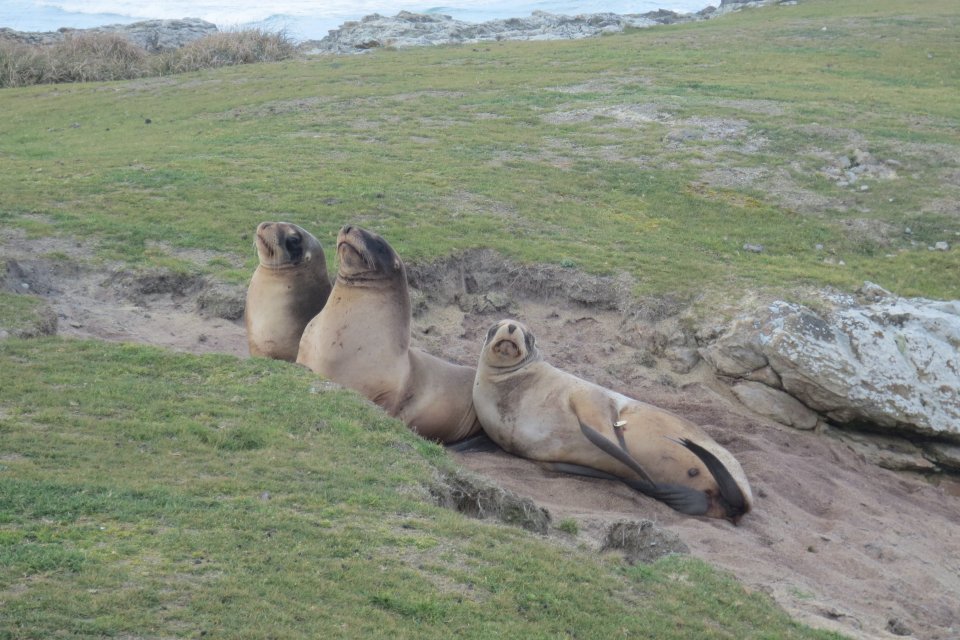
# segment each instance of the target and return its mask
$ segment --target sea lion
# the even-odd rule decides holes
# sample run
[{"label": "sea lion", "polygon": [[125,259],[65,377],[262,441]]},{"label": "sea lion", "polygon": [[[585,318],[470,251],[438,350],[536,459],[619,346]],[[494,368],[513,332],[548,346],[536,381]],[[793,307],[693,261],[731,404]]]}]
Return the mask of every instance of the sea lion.
[{"label": "sea lion", "polygon": [[475,408],[486,435],[510,453],[546,463],[555,470],[620,480],[686,514],[726,518],[735,522],[752,507],[752,492],[741,466],[734,457],[695,424],[672,413],[605,388],[554,367],[543,360],[531,331],[519,321],[508,319],[494,324],[488,332],[479,360],[473,395]]},{"label": "sea lion", "polygon": [[283,222],[262,222],[256,229],[255,241],[259,262],[248,287],[245,310],[245,321],[250,355],[292,361],[296,359],[302,333],[307,324],[325,305],[331,290],[324,252],[318,240],[308,232],[294,224]]},{"label": "sea lion", "polygon": [[296,361],[326,378],[359,392],[405,423],[423,437],[447,443],[460,441],[481,431],[472,403],[472,389],[476,369],[447,362],[410,345],[411,307],[405,266],[395,251],[382,237],[356,226],[346,225],[340,231],[337,242],[338,271],[327,306],[305,327]]}]

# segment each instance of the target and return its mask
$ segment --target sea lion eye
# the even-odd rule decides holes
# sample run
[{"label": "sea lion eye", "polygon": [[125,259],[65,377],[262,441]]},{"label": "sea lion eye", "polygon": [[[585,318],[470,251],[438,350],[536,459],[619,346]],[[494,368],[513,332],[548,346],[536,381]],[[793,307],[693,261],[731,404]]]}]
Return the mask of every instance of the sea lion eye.
[{"label": "sea lion eye", "polygon": [[526,347],[528,352],[532,352],[535,344],[535,338],[532,333],[526,332],[524,338]]},{"label": "sea lion eye", "polygon": [[286,245],[289,251],[294,251],[300,248],[302,241],[300,237],[301,236],[294,235],[286,237]]},{"label": "sea lion eye", "polygon": [[486,342],[490,342],[496,333],[499,327],[499,324],[495,324],[488,330],[486,338]]}]

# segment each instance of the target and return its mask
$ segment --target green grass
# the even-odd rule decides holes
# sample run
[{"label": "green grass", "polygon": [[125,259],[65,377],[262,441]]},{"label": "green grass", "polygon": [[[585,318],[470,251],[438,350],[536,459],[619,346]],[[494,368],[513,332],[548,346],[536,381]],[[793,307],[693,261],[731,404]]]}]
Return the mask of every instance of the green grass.
[{"label": "green grass", "polygon": [[[119,261],[136,269],[165,268],[240,283],[253,271],[252,231],[261,220],[282,219],[304,225],[329,247],[342,223],[357,223],[381,232],[407,260],[428,260],[473,247],[493,247],[514,260],[635,276],[637,294],[734,302],[747,290],[790,297],[815,287],[855,288],[868,279],[902,295],[960,298],[960,250],[927,251],[939,239],[960,245],[956,202],[960,201],[960,32],[955,1],[809,0],[794,6],[752,10],[701,23],[650,29],[580,42],[512,43],[375,52],[359,57],[322,57],[119,82],[0,89],[0,223],[5,243],[54,237],[91,247],[91,262]],[[0,350],[0,637],[522,637],[791,638],[828,637],[797,626],[768,601],[694,559],[674,558],[643,568],[552,545],[519,529],[473,521],[433,506],[424,487],[452,463],[439,447],[419,440],[352,394],[324,390],[305,372],[280,362],[180,355],[138,347],[74,341],[6,339]],[[858,149],[893,163],[898,178],[842,186],[822,172],[833,160]],[[41,308],[29,297],[0,293],[0,328],[29,326]],[[199,265],[185,257],[198,248],[219,252]],[[744,243],[764,245],[760,255],[742,250]]]},{"label": "green grass", "polygon": [[432,505],[427,487],[452,465],[440,447],[419,438],[350,392],[327,389],[301,368],[275,361],[175,354],[152,348],[58,339],[0,341],[0,625],[0,638],[92,637],[387,638],[511,637],[830,638],[792,623],[770,600],[692,558],[669,558],[649,567],[631,567],[613,558],[564,548],[517,528],[470,519]]},{"label": "green grass", "polygon": [[[429,259],[476,246],[489,246],[525,263],[565,261],[592,273],[629,272],[638,278],[637,293],[692,295],[706,288],[736,292],[748,287],[789,292],[798,285],[855,287],[868,278],[900,294],[948,298],[960,296],[958,251],[937,257],[945,269],[911,269],[928,258],[927,245],[939,240],[957,241],[956,198],[955,174],[960,168],[958,38],[956,4],[946,0],[909,5],[888,0],[869,3],[812,0],[799,5],[747,11],[703,23],[659,28],[579,42],[511,43],[377,52],[359,57],[324,57],[117,83],[49,86],[0,91],[1,222],[8,225],[47,223],[48,232],[99,240],[105,256],[140,264],[152,260],[147,241],[161,239],[179,248],[215,248],[253,260],[249,237],[259,220],[283,218],[307,226],[329,245],[341,223],[356,222],[381,231],[407,259]],[[897,180],[869,180],[845,188],[821,176],[829,161],[860,148],[898,163]],[[669,143],[676,129],[703,130],[703,119],[736,123],[736,132]],[[866,239],[843,224],[852,219],[882,222],[893,232]],[[725,187],[716,172],[760,174],[759,178]],[[826,264],[816,244],[845,262],[844,268]],[[745,242],[765,246],[762,256],[741,251]],[[219,278],[239,279],[212,266],[206,268]],[[908,225],[918,232],[910,239],[900,232]]]}]

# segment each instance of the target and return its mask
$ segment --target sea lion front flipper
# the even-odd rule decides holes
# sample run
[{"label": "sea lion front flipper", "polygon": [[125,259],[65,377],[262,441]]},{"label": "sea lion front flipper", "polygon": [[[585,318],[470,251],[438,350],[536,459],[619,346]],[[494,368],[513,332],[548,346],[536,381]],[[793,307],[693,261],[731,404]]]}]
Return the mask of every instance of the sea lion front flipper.
[{"label": "sea lion front flipper", "polygon": [[541,464],[541,466],[551,471],[607,480],[620,481],[624,481],[623,479],[615,475],[586,466],[572,463],[560,462],[546,462]]},{"label": "sea lion front flipper", "polygon": [[449,451],[461,453],[493,452],[503,450],[488,436],[482,432],[476,435],[471,436],[450,444],[444,446]]},{"label": "sea lion front flipper", "polygon": [[637,461],[625,450],[619,447],[597,431],[581,421],[580,426],[583,433],[594,445],[635,471],[642,479],[617,478],[632,488],[644,494],[663,502],[675,510],[688,515],[704,515],[709,507],[708,497],[704,492],[688,487],[680,485],[654,482]]},{"label": "sea lion front flipper", "polygon": [[653,487],[654,482],[638,462],[625,450],[618,446],[593,428],[579,420],[581,430],[585,437],[593,444],[625,465],[639,475],[644,482]]}]

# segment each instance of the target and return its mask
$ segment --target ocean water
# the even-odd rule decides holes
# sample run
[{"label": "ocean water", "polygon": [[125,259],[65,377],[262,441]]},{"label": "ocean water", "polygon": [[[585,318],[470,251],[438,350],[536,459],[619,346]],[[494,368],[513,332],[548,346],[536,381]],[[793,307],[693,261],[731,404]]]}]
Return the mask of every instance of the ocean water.
[{"label": "ocean water", "polygon": [[[515,17],[526,17],[536,10],[568,15],[605,12],[625,13],[643,13],[663,8],[680,12],[696,12],[711,4],[711,0],[637,0],[633,1],[569,0],[452,0],[447,4],[437,4],[437,0],[361,0],[357,1],[335,0],[94,0],[0,0],[0,26],[22,31],[54,31],[61,27],[83,28],[153,19],[201,18],[215,24],[221,29],[260,27],[272,30],[284,30],[296,41],[319,39],[348,20],[356,20],[373,13],[391,16],[402,10],[449,15],[459,20],[476,22]],[[713,0],[712,4],[719,5],[719,0]]]}]

